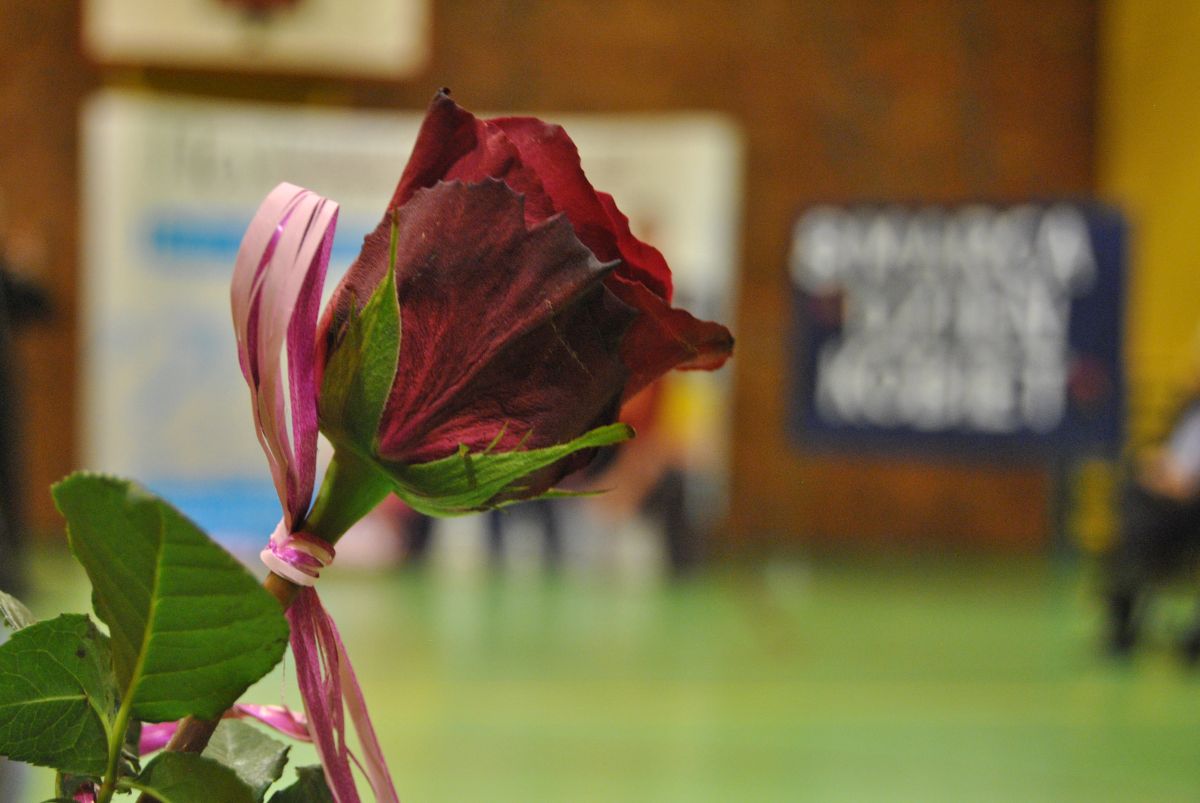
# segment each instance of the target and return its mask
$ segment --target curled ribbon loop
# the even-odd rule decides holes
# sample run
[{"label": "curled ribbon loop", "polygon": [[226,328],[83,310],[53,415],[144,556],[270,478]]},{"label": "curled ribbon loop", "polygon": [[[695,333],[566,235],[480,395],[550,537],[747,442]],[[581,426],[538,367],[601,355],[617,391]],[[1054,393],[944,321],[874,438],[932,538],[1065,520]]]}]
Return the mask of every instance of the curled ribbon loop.
[{"label": "curled ribbon loop", "polygon": [[281,519],[267,546],[260,554],[261,561],[274,573],[300,586],[313,586],[320,575],[320,571],[332,562],[336,554],[333,546],[321,539],[304,532],[289,533],[285,522]]}]

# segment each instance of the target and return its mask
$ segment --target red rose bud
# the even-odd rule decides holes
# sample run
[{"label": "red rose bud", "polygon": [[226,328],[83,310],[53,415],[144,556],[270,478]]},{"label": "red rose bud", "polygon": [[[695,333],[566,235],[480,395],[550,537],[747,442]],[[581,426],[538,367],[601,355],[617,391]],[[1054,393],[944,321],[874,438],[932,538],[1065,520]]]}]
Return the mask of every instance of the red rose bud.
[{"label": "red rose bud", "polygon": [[636,239],[610,197],[594,191],[581,170],[575,147],[562,129],[528,117],[479,121],[440,92],[432,104],[389,209],[334,294],[321,323],[319,341],[325,350],[320,407],[321,428],[340,451],[347,449],[386,473],[398,494],[419,511],[450,514],[542,495],[562,477],[586,464],[595,448],[629,438],[631,430],[616,421],[622,403],[670,368],[717,369],[732,352],[729,330],[670,307],[671,275],[659,251]]}]

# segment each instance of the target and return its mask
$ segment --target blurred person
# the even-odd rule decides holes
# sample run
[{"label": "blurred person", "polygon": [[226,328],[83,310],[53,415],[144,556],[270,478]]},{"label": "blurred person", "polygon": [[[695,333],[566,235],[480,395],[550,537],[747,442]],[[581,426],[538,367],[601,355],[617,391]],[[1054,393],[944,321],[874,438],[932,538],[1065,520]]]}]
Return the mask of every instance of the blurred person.
[{"label": "blurred person", "polygon": [[[1109,621],[1108,648],[1116,655],[1129,655],[1138,639],[1150,589],[1156,583],[1196,571],[1200,560],[1200,366],[1194,371],[1192,383],[1162,442],[1142,451],[1132,462],[1123,485],[1117,540],[1108,556],[1107,587]],[[1200,657],[1200,607],[1196,620],[1180,645],[1186,660],[1194,664]]]},{"label": "blurred person", "polygon": [[504,565],[506,529],[514,516],[532,519],[540,530],[543,544],[542,550],[544,566],[551,571],[561,567],[563,549],[559,515],[557,511],[558,501],[550,499],[541,499],[531,501],[509,508],[495,508],[486,512],[488,555],[493,568]]},{"label": "blurred person", "polygon": [[[20,262],[35,266],[39,260],[11,258],[13,249],[0,240],[0,590],[19,595],[24,589],[23,554],[25,524],[22,507],[23,484],[20,480],[20,408],[17,384],[18,375],[12,336],[13,329],[28,321],[45,319],[49,313],[49,305],[46,295],[33,283],[23,278],[11,268],[10,262]],[[15,800],[23,784],[23,770],[0,756],[0,800]],[[0,627],[0,642],[5,638],[5,628]]]},{"label": "blurred person", "polygon": [[676,432],[664,418],[666,387],[664,380],[659,380],[628,401],[622,410],[621,419],[635,428],[637,437],[610,450],[610,458],[596,465],[596,469],[589,472],[588,487],[605,490],[592,500],[592,508],[600,520],[615,526],[637,515],[646,515],[661,526],[668,566],[674,575],[682,575],[699,565],[702,557],[701,535],[688,512],[686,494],[688,458],[685,441],[692,435],[687,432]]},{"label": "blurred person", "polygon": [[11,257],[15,249],[0,240],[0,590],[19,594],[23,584],[21,564],[24,528],[21,471],[20,403],[16,359],[12,337],[14,329],[29,322],[43,320],[48,317],[50,305],[46,293],[15,269],[18,262],[27,270],[41,261],[35,257]]}]

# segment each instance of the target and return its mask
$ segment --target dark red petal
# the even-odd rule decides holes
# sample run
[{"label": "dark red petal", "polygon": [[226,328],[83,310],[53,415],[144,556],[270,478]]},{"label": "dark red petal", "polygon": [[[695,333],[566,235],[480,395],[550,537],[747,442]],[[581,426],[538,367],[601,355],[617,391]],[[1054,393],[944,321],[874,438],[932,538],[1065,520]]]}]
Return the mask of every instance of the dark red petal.
[{"label": "dark red petal", "polygon": [[627,281],[614,273],[606,279],[606,286],[621,300],[640,313],[626,334],[621,346],[621,356],[630,373],[623,396],[623,402],[663,374],[673,369],[688,370],[716,370],[732,355],[734,340],[727,328],[714,322],[699,320],[685,310],[672,308],[669,304],[639,283]]},{"label": "dark red petal", "polygon": [[477,142],[477,121],[474,115],[458,106],[443,89],[432,100],[417,136],[413,151],[399,181],[388,209],[400,206],[407,202],[417,190],[433,186],[444,178],[455,163],[473,150]]},{"label": "dark red petal", "polygon": [[642,241],[632,234],[627,217],[618,209],[612,196],[602,191],[595,193],[609,221],[610,228],[614,235],[621,258],[629,265],[637,266],[637,270],[616,271],[620,276],[627,276],[639,281],[669,303],[673,296],[673,289],[671,272],[661,252],[655,247]]},{"label": "dark red petal", "polygon": [[[628,222],[609,195],[595,191],[583,173],[575,146],[562,129],[532,118],[477,119],[441,93],[433,100],[390,208],[401,208],[420,197],[419,191],[444,179],[475,181],[496,177],[524,196],[523,231],[561,211],[571,223],[580,242],[600,260],[621,260],[603,281],[610,291],[639,314],[619,348],[629,376],[621,400],[625,400],[671,368],[715,369],[730,356],[733,340],[727,329],[670,307],[670,272],[660,252],[631,235]],[[385,424],[386,445],[393,455],[435,442],[439,451],[457,437],[477,447],[476,437],[491,425],[467,425],[470,415],[449,398],[470,388],[467,397],[483,399],[488,395],[470,376],[461,376],[464,354],[453,350],[415,366],[402,367],[388,407],[398,415]],[[446,280],[452,284],[470,271],[469,258],[478,258],[488,271],[496,268],[494,256],[470,252],[519,237],[511,219],[503,231],[492,231],[488,220],[459,217],[465,233],[446,220],[431,220],[420,234],[442,239],[439,243],[420,243],[428,252],[427,273],[452,270],[457,278]],[[337,337],[350,308],[364,305],[386,272],[389,224],[386,220],[367,240],[362,254],[340,285],[322,321],[322,345]],[[508,370],[529,376],[531,366],[508,361],[508,341],[487,347],[488,328],[469,336]],[[469,311],[488,309],[486,294],[465,292],[445,302],[442,317],[463,316],[456,304],[466,304]],[[506,305],[538,284],[514,265],[511,276],[522,279],[520,288],[496,288]],[[542,419],[534,431],[539,440],[555,431]],[[590,390],[581,410],[596,410],[596,393]],[[411,270],[415,255],[407,254],[401,261],[401,273]],[[415,287],[433,281],[419,271],[412,279]],[[437,360],[450,359],[446,373],[458,379],[442,377]],[[561,328],[561,307],[548,317]],[[426,374],[432,382],[428,394],[421,395]],[[534,351],[533,341],[513,353]],[[601,423],[612,418],[604,412],[593,419]],[[413,356],[402,342],[402,360]],[[489,387],[510,385],[489,378]],[[427,440],[420,437],[421,427],[430,431]],[[458,412],[447,419],[445,412],[452,407]],[[430,218],[428,208],[415,217]],[[580,350],[569,337],[570,349]],[[485,242],[466,242],[472,236]],[[524,418],[540,418],[525,411]],[[480,415],[489,422],[495,415]]]},{"label": "dark red petal", "polygon": [[[501,182],[489,181],[480,184],[444,183],[416,193],[396,214],[398,252],[395,274],[401,313],[401,345],[396,377],[380,429],[380,455],[387,459],[413,463],[447,455],[461,443],[481,449],[509,422],[502,444],[512,446],[532,428],[538,443],[574,436],[579,417],[590,421],[619,394],[625,377],[617,352],[630,312],[613,300],[606,302],[602,281],[608,270],[579,242],[566,219],[558,216],[527,229],[522,198]],[[363,252],[342,283],[331,306],[343,311],[349,303],[361,305],[386,272],[391,223],[386,219],[368,239]]]},{"label": "dark red petal", "polygon": [[672,292],[670,270],[659,251],[635,238],[630,231],[627,218],[618,211],[610,196],[597,192],[584,174],[576,146],[561,127],[528,117],[512,117],[490,121],[506,133],[518,151],[524,164],[536,172],[555,209],[564,212],[575,227],[580,240],[601,259],[607,261],[620,259],[625,263],[617,268],[617,274],[639,282],[669,302]]},{"label": "dark red petal", "polygon": [[501,129],[488,121],[480,120],[453,102],[445,92],[440,92],[432,101],[417,137],[413,151],[388,208],[402,207],[419,189],[431,187],[439,181],[458,180],[474,184],[490,177],[501,180],[526,197],[526,219],[530,226],[557,213],[535,170],[523,164],[517,149]]},{"label": "dark red petal", "polygon": [[672,294],[670,269],[659,251],[631,234],[627,218],[619,211],[610,196],[596,191],[584,175],[576,146],[562,128],[528,116],[481,120],[457,105],[445,92],[439,93],[431,103],[411,155],[389,207],[403,206],[419,188],[431,187],[439,180],[481,181],[486,178],[498,178],[526,197],[526,220],[531,225],[560,211],[566,214],[581,241],[602,261],[623,260],[617,270],[622,276],[640,282],[669,302]]},{"label": "dark red petal", "polygon": [[[620,338],[634,313],[598,283],[583,298],[543,325],[531,331],[505,349],[437,414],[440,421],[423,437],[419,445],[403,457],[403,462],[414,463],[440,458],[454,452],[460,442],[473,450],[485,449],[503,429],[495,449],[538,448],[566,442],[593,428],[615,421],[626,373],[619,357]],[[521,498],[538,494],[590,461],[592,451],[577,453],[522,480]]]}]

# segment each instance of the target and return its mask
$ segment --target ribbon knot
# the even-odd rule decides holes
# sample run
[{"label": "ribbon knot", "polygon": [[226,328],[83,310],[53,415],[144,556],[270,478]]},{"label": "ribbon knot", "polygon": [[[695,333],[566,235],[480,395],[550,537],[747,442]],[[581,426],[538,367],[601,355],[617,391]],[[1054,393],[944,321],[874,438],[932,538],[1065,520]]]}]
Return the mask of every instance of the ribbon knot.
[{"label": "ribbon knot", "polygon": [[[337,803],[360,803],[351,768],[352,758],[363,770],[379,803],[399,803],[385,760],[367,710],[363,694],[336,626],[321,604],[314,586],[322,570],[334,560],[334,546],[305,531],[289,532],[286,520],[281,520],[260,556],[264,564],[274,573],[300,586],[300,591],[286,612],[291,628],[290,642],[296,663],[297,678],[313,742],[321,759],[332,794]],[[351,755],[346,738],[346,713],[358,734],[362,755],[361,762]]]},{"label": "ribbon knot", "polygon": [[267,545],[260,554],[260,558],[269,570],[297,585],[308,587],[314,586],[322,570],[332,563],[336,554],[334,546],[308,532],[288,532],[286,521],[281,519]]}]

